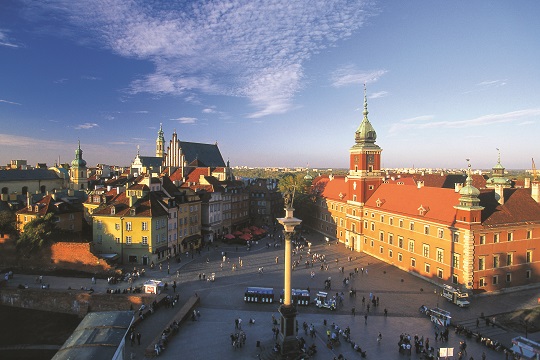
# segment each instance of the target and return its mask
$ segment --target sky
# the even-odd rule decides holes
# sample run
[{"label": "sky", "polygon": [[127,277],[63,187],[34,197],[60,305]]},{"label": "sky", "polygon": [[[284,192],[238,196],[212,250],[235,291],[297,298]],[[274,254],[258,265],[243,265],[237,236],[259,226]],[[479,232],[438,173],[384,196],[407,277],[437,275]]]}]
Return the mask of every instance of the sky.
[{"label": "sky", "polygon": [[495,165],[500,152],[501,164],[508,169],[531,169],[532,158],[540,159],[540,27],[538,21],[540,2],[534,0],[514,1],[486,0],[454,2],[449,1],[277,0],[168,1],[164,0],[54,0],[1,0],[0,5],[0,164],[7,164],[12,159],[26,159],[30,165],[72,161],[79,139],[84,158],[90,167],[102,163],[128,166],[134,160],[139,145],[141,155],[154,156],[157,131],[162,123],[167,144],[174,130],[182,141],[218,144],[224,160],[235,166],[263,166],[327,168],[347,168],[355,131],[362,120],[364,89],[366,83],[369,119],[377,133],[377,143],[382,149],[382,167],[465,168],[469,158],[473,169],[489,169]]}]

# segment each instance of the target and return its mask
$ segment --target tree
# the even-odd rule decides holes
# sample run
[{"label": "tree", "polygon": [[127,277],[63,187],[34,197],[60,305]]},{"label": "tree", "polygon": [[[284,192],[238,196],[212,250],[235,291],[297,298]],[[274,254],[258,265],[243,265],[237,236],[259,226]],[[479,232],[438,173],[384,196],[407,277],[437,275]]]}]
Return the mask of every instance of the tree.
[{"label": "tree", "polygon": [[43,217],[39,217],[26,224],[23,232],[17,241],[17,250],[31,253],[51,244],[54,242],[54,238],[60,235],[61,231],[57,227],[55,221],[55,217],[53,213],[49,213]]},{"label": "tree", "polygon": [[4,211],[0,211],[0,235],[9,234],[11,234],[15,232],[15,225],[16,217],[15,213],[12,212],[8,210],[2,210]]},{"label": "tree", "polygon": [[298,173],[284,173],[278,180],[278,188],[282,194],[288,191],[294,191],[293,207],[296,211],[295,216],[302,218],[308,219],[310,215],[308,212],[310,208],[309,205],[310,199],[309,192],[312,180],[310,178],[306,178],[304,173],[296,172]]}]

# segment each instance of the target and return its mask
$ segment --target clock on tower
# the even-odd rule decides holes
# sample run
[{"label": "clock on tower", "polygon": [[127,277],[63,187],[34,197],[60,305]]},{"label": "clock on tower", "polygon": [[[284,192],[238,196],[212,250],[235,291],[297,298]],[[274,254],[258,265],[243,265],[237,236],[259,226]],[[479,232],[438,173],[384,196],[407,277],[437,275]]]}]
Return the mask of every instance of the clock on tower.
[{"label": "clock on tower", "polygon": [[367,159],[368,163],[373,164],[374,162],[374,156],[373,154],[369,154],[367,157]]}]

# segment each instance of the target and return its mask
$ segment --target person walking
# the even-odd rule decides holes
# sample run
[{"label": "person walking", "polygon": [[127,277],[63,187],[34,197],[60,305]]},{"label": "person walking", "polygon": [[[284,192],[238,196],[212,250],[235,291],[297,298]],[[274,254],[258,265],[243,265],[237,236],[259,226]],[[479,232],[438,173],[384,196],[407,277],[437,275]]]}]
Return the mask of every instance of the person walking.
[{"label": "person walking", "polygon": [[141,334],[139,331],[136,336],[137,336],[137,339],[138,345],[141,345]]},{"label": "person walking", "polygon": [[356,314],[355,307],[352,307],[351,312],[353,316],[354,318]]},{"label": "person walking", "polygon": [[367,312],[364,316],[365,320],[365,324],[367,325],[367,321],[368,317]]}]

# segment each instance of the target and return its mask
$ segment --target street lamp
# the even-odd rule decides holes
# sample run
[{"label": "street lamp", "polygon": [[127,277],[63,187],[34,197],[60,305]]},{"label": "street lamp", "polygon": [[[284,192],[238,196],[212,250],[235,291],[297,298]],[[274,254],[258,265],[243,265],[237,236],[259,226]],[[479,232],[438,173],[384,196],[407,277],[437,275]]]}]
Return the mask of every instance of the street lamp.
[{"label": "street lamp", "polygon": [[293,203],[294,193],[288,190],[284,193],[285,217],[276,219],[284,228],[285,247],[284,252],[284,295],[283,304],[279,307],[279,312],[281,316],[280,329],[280,336],[279,340],[281,347],[281,354],[284,355],[296,352],[298,351],[298,343],[296,337],[296,317],[297,311],[292,299],[291,275],[292,269],[292,238],[295,227],[301,223],[301,220],[293,217],[294,208],[292,207]]}]

